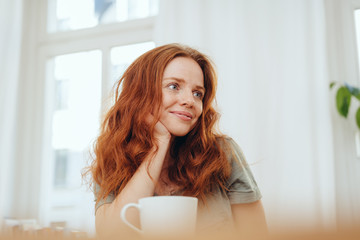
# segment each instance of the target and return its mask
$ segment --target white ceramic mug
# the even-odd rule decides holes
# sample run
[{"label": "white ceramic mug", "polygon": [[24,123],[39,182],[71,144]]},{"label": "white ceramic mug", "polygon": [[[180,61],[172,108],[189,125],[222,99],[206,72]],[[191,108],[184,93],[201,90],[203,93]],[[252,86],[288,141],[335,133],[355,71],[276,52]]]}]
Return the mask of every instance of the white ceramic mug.
[{"label": "white ceramic mug", "polygon": [[[169,236],[190,235],[195,233],[198,199],[193,197],[177,196],[157,196],[153,197],[148,197],[139,199],[139,204],[131,203],[124,206],[121,211],[121,218],[124,223],[136,231],[145,235],[156,236]],[[126,210],[132,207],[137,208],[140,213],[140,223],[141,229],[137,228],[126,219]]]}]

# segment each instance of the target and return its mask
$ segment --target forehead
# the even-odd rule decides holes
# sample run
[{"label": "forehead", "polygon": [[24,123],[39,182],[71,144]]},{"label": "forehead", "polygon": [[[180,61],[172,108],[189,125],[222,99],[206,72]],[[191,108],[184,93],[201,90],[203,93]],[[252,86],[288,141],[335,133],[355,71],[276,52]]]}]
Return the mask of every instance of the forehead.
[{"label": "forehead", "polygon": [[201,68],[197,62],[191,58],[187,57],[178,57],[169,62],[164,71],[163,81],[169,78],[174,78],[183,79],[185,82],[200,86],[204,86],[204,82],[202,69]]}]

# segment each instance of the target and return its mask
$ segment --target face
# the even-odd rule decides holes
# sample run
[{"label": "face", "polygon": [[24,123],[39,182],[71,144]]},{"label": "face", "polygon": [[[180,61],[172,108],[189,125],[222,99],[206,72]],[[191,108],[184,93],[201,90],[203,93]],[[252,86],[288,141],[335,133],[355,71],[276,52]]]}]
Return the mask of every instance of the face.
[{"label": "face", "polygon": [[168,130],[173,136],[184,136],[192,130],[202,113],[203,105],[203,98],[205,94],[203,73],[197,62],[190,58],[184,57],[177,57],[170,62],[165,68],[162,83],[162,97],[163,95],[161,110],[160,121]]}]

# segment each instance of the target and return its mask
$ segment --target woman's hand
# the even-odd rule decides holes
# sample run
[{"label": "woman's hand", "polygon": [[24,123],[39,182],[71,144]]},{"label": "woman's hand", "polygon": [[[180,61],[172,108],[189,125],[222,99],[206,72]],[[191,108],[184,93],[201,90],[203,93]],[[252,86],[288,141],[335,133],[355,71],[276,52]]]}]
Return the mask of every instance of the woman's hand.
[{"label": "woman's hand", "polygon": [[[171,135],[167,128],[159,121],[157,121],[153,133],[157,141],[158,149],[153,148],[153,154],[148,154],[126,185],[111,204],[104,204],[97,209],[96,214],[96,222],[97,234],[104,238],[115,238],[124,233],[125,229],[127,229],[122,221],[120,220],[119,213],[126,204],[137,202],[140,198],[149,197],[154,195],[155,188],[160,176],[170,143]],[[127,216],[130,222],[139,224],[138,211],[128,211]],[[146,118],[146,122],[149,126],[154,123],[155,119],[153,115],[149,114]]]},{"label": "woman's hand", "polygon": [[[154,136],[159,142],[160,143],[166,143],[170,141],[171,137],[171,135],[167,128],[159,121],[157,121],[157,122],[154,129]],[[149,114],[147,118],[147,123],[150,124],[154,121],[154,116],[151,114]]]}]

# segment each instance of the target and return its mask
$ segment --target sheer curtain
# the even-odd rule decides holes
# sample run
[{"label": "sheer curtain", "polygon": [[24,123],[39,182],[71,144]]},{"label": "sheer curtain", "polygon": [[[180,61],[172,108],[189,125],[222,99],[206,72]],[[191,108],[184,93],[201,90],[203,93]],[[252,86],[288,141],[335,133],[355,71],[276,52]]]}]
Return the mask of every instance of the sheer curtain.
[{"label": "sheer curtain", "polygon": [[222,115],[220,124],[221,130],[236,140],[243,149],[252,168],[263,195],[263,201],[270,227],[309,228],[322,226],[331,228],[335,222],[335,206],[334,165],[329,94],[329,83],[327,63],[324,3],[320,0],[279,0],[273,1],[261,0],[219,1],[211,0],[185,1],[167,0],[160,2],[160,14],[156,25],[155,38],[158,44],[178,42],[195,47],[211,56],[217,66],[219,81],[217,99],[219,111]]},{"label": "sheer curtain", "polygon": [[4,0],[0,0],[0,86],[0,170],[0,227],[4,217],[10,216],[11,203],[14,184],[11,180],[14,176],[13,171],[15,165],[14,160],[15,143],[16,127],[16,116],[18,89],[18,82],[20,58],[22,19],[22,1],[18,0],[8,1]]}]

